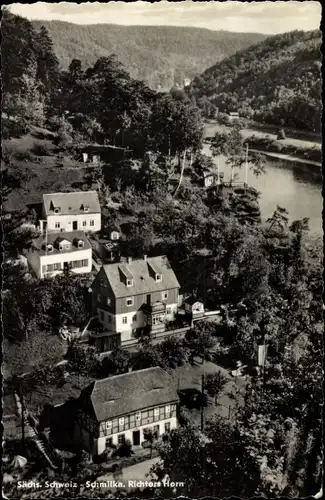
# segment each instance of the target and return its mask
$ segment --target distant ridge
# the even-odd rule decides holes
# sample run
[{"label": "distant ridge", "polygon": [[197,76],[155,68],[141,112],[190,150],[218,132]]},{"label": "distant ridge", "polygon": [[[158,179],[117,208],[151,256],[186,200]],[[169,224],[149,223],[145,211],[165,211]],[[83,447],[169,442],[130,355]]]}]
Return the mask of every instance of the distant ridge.
[{"label": "distant ridge", "polygon": [[270,37],[255,45],[242,50],[207,69],[192,82],[189,92],[196,100],[200,107],[208,109],[209,103],[224,112],[238,111],[241,116],[277,125],[285,125],[289,127],[318,133],[320,129],[321,97],[322,86],[321,77],[321,53],[322,33],[318,30],[312,31],[294,31]]},{"label": "distant ridge", "polygon": [[266,35],[255,33],[236,33],[224,31],[214,31],[203,28],[160,26],[131,26],[107,24],[81,25],[60,21],[33,21],[32,23],[38,30],[42,24],[47,28],[52,38],[57,56],[62,66],[67,68],[72,59],[80,59],[85,67],[92,65],[100,57],[115,53],[119,59],[134,78],[145,80],[153,88],[169,88],[177,83],[182,85],[184,78],[192,78],[213,64],[243,48],[246,48],[265,39]]}]

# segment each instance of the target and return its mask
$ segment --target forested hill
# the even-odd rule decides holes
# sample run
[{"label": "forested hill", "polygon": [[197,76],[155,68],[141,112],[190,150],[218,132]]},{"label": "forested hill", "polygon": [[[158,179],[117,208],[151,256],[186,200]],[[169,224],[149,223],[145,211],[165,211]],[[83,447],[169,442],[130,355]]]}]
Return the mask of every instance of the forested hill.
[{"label": "forested hill", "polygon": [[89,25],[80,25],[58,21],[36,21],[32,23],[38,31],[43,24],[47,29],[53,41],[56,54],[62,66],[67,69],[72,59],[80,59],[85,67],[93,65],[99,57],[106,56],[114,53],[130,73],[133,78],[144,80],[153,88],[170,88],[176,83],[181,84],[184,78],[191,78],[205,69],[212,64],[235,53],[239,49],[248,47],[265,39],[265,35],[254,33],[235,33],[224,31],[215,31],[198,28],[155,26],[126,26],[105,24]]},{"label": "forested hill", "polygon": [[190,90],[191,95],[195,97],[200,107],[205,109],[206,114],[213,114],[213,105],[223,112],[238,111],[243,116],[270,123],[280,124],[283,119],[283,124],[295,128],[320,131],[321,89],[321,32],[316,30],[311,32],[295,31],[271,37],[262,42],[243,50],[211,67],[193,81]]}]

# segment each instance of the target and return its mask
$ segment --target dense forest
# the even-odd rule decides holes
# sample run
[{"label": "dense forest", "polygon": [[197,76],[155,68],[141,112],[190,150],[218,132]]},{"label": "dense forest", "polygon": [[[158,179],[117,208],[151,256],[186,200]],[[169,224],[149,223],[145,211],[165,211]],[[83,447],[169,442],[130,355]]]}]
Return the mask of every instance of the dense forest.
[{"label": "dense forest", "polygon": [[242,116],[267,123],[286,126],[299,129],[320,132],[321,101],[321,32],[316,30],[311,32],[295,31],[271,37],[255,45],[240,51],[206,70],[201,76],[197,76],[192,83],[190,93],[207,115],[215,115],[216,109],[222,112],[238,111]]},{"label": "dense forest", "polygon": [[213,31],[205,29],[195,28],[155,26],[123,26],[106,24],[88,25],[80,25],[58,21],[34,21],[33,25],[38,31],[42,25],[46,27],[53,40],[55,52],[63,68],[67,68],[72,59],[80,59],[85,67],[93,65],[97,59],[115,53],[121,62],[134,78],[146,81],[151,88],[170,88],[176,84],[182,84],[184,78],[191,78],[222,58],[229,56],[243,47],[247,47],[264,39],[265,35],[254,33],[233,33],[225,31]]}]

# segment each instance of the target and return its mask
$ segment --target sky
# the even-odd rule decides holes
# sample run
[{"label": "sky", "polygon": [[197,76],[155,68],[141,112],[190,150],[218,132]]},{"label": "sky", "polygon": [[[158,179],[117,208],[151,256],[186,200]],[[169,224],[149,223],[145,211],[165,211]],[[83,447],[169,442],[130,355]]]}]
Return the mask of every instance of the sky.
[{"label": "sky", "polygon": [[80,24],[91,24],[106,23],[128,25],[159,25],[200,27],[215,30],[223,30],[237,32],[258,32],[268,34],[275,34],[293,30],[311,30],[320,28],[321,14],[321,2],[309,0],[300,2],[292,1],[283,1],[240,2],[236,1],[216,2],[195,2],[187,0],[173,3],[166,1],[162,1],[153,3],[141,1],[129,3],[122,2],[94,3],[87,2],[79,4],[66,2],[56,3],[49,3],[39,2],[28,4],[12,3],[9,9],[14,13],[32,20],[38,19],[45,20],[58,20]]}]

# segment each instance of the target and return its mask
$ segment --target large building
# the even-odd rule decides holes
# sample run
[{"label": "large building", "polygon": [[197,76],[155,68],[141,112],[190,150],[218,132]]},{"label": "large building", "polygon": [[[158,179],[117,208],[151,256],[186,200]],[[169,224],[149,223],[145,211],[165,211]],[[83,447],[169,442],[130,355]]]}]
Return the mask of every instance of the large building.
[{"label": "large building", "polygon": [[82,191],[80,192],[59,193],[43,194],[42,217],[40,221],[40,228],[41,232],[68,232],[80,230],[86,232],[96,232],[101,230],[101,211],[97,191]]},{"label": "large building", "polygon": [[115,346],[131,339],[137,333],[145,329],[152,333],[158,333],[164,331],[166,327],[166,323],[174,320],[178,310],[179,294],[180,285],[166,256],[147,258],[145,255],[143,259],[134,260],[128,259],[129,261],[104,265],[98,273],[92,287],[94,312],[102,326],[107,330],[107,335],[112,342],[104,350],[110,350]]},{"label": "large building", "polygon": [[94,455],[99,455],[112,445],[118,446],[128,439],[134,447],[141,446],[146,439],[146,431],[151,429],[158,437],[177,427],[179,398],[175,384],[171,376],[159,367],[155,367],[127,373],[95,381],[83,390],[78,401],[78,415],[75,428],[75,440],[80,444],[90,453]]},{"label": "large building", "polygon": [[46,235],[41,235],[38,239],[34,240],[33,247],[27,252],[27,260],[30,268],[38,278],[49,278],[61,273],[65,270],[70,270],[76,273],[89,273],[92,269],[92,250],[84,231],[75,231],[67,233],[49,233]]}]

